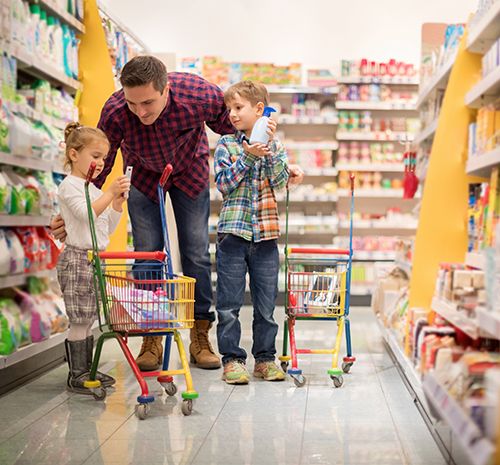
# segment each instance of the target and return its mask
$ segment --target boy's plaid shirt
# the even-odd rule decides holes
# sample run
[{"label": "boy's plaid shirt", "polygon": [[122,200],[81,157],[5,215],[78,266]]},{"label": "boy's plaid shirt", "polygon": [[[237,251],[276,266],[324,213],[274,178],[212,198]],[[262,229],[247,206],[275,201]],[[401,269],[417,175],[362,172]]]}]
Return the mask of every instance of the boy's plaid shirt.
[{"label": "boy's plaid shirt", "polygon": [[279,220],[277,204],[274,192],[284,188],[288,180],[289,172],[286,152],[282,143],[275,139],[269,145],[272,155],[264,157],[258,157],[244,151],[242,143],[247,140],[243,132],[239,132],[221,137],[216,148],[214,158],[215,180],[218,189],[223,195],[223,201],[218,224],[218,233],[231,233],[247,240],[256,242],[278,238],[279,234]]}]

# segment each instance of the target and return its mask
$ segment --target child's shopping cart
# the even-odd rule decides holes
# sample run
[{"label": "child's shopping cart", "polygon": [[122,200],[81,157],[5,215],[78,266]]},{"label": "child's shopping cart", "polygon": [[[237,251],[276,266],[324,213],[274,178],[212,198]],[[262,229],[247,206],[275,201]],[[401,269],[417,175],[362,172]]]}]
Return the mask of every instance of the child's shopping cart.
[{"label": "child's shopping cart", "polygon": [[[89,254],[89,260],[93,266],[99,322],[102,333],[98,339],[90,375],[90,380],[85,383],[97,400],[103,400],[106,396],[106,392],[99,381],[95,379],[103,344],[106,339],[116,338],[141,388],[141,395],[137,397],[136,414],[139,419],[145,419],[155,398],[149,392],[145,377],[156,377],[169,396],[174,396],[178,390],[173,380],[173,375],[185,375],[186,389],[182,394],[183,401],[182,408],[183,415],[191,415],[193,402],[199,394],[194,390],[189,366],[179,330],[192,328],[194,320],[194,302],[195,278],[173,274],[165,212],[163,187],[172,171],[172,165],[167,165],[158,185],[158,192],[161,216],[164,233],[165,252],[99,252],[96,236],[92,208],[89,195],[88,186],[95,169],[94,163],[90,168],[85,185],[85,190],[93,249]],[[135,336],[164,336],[166,340],[162,371],[141,372],[127,344],[128,337]],[[176,343],[179,353],[182,368],[177,370],[168,370],[172,335]],[[104,325],[109,329],[104,333]]]},{"label": "child's shopping cart", "polygon": [[[286,195],[286,230],[285,269],[286,279],[285,302],[286,317],[284,330],[283,353],[280,357],[282,367],[293,379],[296,386],[301,387],[307,381],[298,367],[297,354],[332,354],[332,366],[327,372],[333,381],[335,387],[340,387],[343,383],[342,373],[348,373],[356,359],[352,356],[349,315],[352,254],[352,244],[354,197],[354,177],[351,177],[350,233],[348,250],[337,249],[292,247],[288,246],[289,194],[288,188]],[[295,333],[296,320],[323,321],[337,321],[337,332],[333,349],[297,349]],[[347,355],[343,359],[342,368],[337,367],[344,327],[345,326]],[[291,356],[287,355],[289,340]],[[291,359],[291,368],[288,367]]]}]

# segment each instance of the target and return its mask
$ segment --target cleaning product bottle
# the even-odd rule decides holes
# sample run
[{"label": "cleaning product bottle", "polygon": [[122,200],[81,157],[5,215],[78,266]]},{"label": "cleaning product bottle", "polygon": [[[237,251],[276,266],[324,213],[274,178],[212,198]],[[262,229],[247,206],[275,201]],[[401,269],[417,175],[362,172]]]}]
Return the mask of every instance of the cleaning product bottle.
[{"label": "cleaning product bottle", "polygon": [[267,144],[269,140],[269,135],[267,134],[268,128],[268,121],[271,113],[276,111],[274,108],[265,106],[263,111],[263,115],[257,120],[253,128],[250,138],[250,144],[260,143]]},{"label": "cleaning product bottle", "polygon": [[31,4],[30,6],[32,27],[33,29],[33,50],[34,54],[41,54],[42,50],[41,43],[41,37],[40,24],[41,20],[40,16],[41,12],[40,5],[38,4]]},{"label": "cleaning product bottle", "polygon": [[64,71],[67,77],[72,77],[72,41],[70,32],[69,28],[66,24],[62,24],[62,29],[63,33],[62,37],[63,47],[63,59]]},{"label": "cleaning product bottle", "polygon": [[52,33],[53,35],[53,43],[54,47],[53,51],[54,55],[54,61],[58,70],[64,72],[63,51],[63,30],[59,19],[55,17],[55,23],[54,28]]}]

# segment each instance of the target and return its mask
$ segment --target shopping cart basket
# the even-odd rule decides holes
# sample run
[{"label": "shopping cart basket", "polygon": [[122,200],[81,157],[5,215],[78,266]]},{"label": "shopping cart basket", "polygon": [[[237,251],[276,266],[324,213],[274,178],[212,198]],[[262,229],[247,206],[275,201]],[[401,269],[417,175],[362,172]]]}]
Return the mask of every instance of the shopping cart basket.
[{"label": "shopping cart basket", "polygon": [[[295,247],[289,247],[288,231],[289,217],[289,190],[286,195],[286,229],[285,270],[286,280],[285,303],[286,318],[284,328],[283,351],[280,357],[282,369],[292,377],[296,386],[301,387],[307,381],[298,366],[297,354],[332,354],[332,364],[328,372],[336,388],[343,385],[343,373],[348,373],[356,359],[352,356],[349,315],[352,256],[352,244],[354,197],[354,177],[351,175],[351,196],[349,250],[338,249]],[[336,321],[337,331],[333,349],[321,349],[297,348],[295,333],[296,320],[323,321]],[[337,366],[344,329],[346,340],[346,353],[341,368]],[[287,355],[289,341],[291,356]]]},{"label": "shopping cart basket", "polygon": [[[106,339],[116,338],[141,388],[141,395],[137,397],[136,414],[139,419],[145,419],[149,413],[150,405],[155,399],[149,392],[145,377],[156,377],[168,395],[173,396],[178,392],[172,376],[185,375],[186,390],[182,394],[183,401],[182,410],[184,415],[191,415],[194,400],[199,394],[194,390],[190,370],[181,336],[179,330],[192,328],[194,321],[194,303],[195,279],[173,273],[165,219],[163,187],[173,169],[169,164],[163,173],[158,188],[160,199],[160,208],[164,230],[165,252],[99,252],[93,218],[93,213],[88,190],[88,186],[95,169],[95,164],[91,164],[85,185],[85,190],[93,250],[89,252],[89,260],[93,267],[98,309],[99,323],[102,333],[98,339],[89,380],[84,385],[90,389],[97,400],[103,400],[106,396],[106,392],[99,381],[95,379],[103,344]],[[130,336],[159,336],[167,336],[165,351],[164,364],[161,371],[141,372],[138,367],[127,343]],[[168,370],[171,337],[176,341],[181,363],[181,370]]]}]

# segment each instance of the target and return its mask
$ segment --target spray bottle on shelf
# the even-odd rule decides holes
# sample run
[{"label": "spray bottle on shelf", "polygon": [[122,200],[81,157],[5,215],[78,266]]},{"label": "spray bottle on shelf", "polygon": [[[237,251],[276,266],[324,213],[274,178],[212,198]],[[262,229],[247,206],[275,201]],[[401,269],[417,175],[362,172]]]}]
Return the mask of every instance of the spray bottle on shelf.
[{"label": "spray bottle on shelf", "polygon": [[260,143],[267,144],[269,140],[269,135],[267,134],[268,128],[268,121],[271,113],[276,111],[274,108],[265,106],[263,111],[263,115],[257,120],[253,128],[250,138],[250,144]]}]

